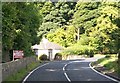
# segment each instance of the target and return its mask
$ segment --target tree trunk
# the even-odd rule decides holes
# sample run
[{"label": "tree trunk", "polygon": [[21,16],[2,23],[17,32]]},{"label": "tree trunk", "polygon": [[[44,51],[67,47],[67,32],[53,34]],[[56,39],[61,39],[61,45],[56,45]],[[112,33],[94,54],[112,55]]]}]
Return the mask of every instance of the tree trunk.
[{"label": "tree trunk", "polygon": [[119,49],[118,56],[118,75],[120,78],[120,73],[119,75],[120,71],[120,51]]},{"label": "tree trunk", "polygon": [[9,51],[5,51],[3,52],[2,50],[2,62],[9,62],[10,60]]},{"label": "tree trunk", "polygon": [[118,63],[120,67],[120,51],[118,54]]},{"label": "tree trunk", "polygon": [[80,34],[80,29],[78,27],[78,39],[77,39],[79,42],[80,36],[79,32]]}]

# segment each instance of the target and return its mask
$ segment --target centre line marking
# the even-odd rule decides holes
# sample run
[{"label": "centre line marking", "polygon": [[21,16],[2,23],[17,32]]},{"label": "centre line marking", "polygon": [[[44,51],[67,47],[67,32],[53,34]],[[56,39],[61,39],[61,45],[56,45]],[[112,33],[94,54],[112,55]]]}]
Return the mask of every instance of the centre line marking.
[{"label": "centre line marking", "polygon": [[71,82],[71,81],[67,74],[65,70],[66,66],[72,63],[74,63],[74,61],[70,62],[64,65],[63,68],[64,74],[68,81]]}]

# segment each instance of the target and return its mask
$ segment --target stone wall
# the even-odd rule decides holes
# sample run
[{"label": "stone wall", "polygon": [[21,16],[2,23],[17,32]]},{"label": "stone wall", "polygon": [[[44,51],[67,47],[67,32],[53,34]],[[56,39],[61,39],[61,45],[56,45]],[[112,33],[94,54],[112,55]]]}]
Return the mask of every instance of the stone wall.
[{"label": "stone wall", "polygon": [[86,55],[65,55],[67,56],[62,56],[62,60],[69,60],[80,59],[84,59],[84,58],[88,56]]},{"label": "stone wall", "polygon": [[80,59],[84,57],[83,55],[68,55],[66,60],[69,60]]},{"label": "stone wall", "polygon": [[5,63],[2,64],[2,79],[4,80],[5,79],[12,74],[15,73],[21,69],[27,67],[27,65],[33,62],[37,62],[36,58],[32,56],[33,57],[28,57],[21,59],[20,59],[13,61]]}]

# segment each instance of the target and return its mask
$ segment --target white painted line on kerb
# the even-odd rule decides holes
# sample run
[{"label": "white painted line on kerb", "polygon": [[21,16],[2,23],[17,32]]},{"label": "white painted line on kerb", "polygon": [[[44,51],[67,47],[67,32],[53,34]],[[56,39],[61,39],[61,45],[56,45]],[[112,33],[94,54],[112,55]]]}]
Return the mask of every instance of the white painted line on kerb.
[{"label": "white painted line on kerb", "polygon": [[25,78],[22,83],[24,83],[33,72],[42,67],[50,63],[45,63],[47,64],[44,64],[40,66],[39,66],[29,73]]},{"label": "white painted line on kerb", "polygon": [[100,75],[101,75],[113,81],[120,83],[120,81],[117,80],[108,76],[101,73],[94,69],[91,65],[91,62],[89,65],[92,70]]}]

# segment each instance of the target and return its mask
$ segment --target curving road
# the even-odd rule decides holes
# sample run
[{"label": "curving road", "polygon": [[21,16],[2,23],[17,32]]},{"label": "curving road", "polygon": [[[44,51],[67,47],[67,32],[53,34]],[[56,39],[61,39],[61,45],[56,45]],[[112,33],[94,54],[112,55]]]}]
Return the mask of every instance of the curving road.
[{"label": "curving road", "polygon": [[62,81],[63,83],[63,81],[68,82],[77,82],[75,81],[79,82],[78,81],[81,83],[82,82],[87,82],[85,81],[89,82],[91,81],[92,83],[94,82],[98,83],[96,82],[104,83],[102,82],[107,83],[118,83],[118,81],[114,79],[107,76],[101,74],[93,69],[90,65],[91,62],[97,60],[96,58],[89,58],[87,59],[83,59],[73,60],[59,61],[55,61],[47,63],[41,66],[40,66],[31,72],[29,74],[23,81],[23,83],[29,82],[33,82],[34,81],[42,83],[43,82],[48,81],[50,82],[51,80],[51,83],[54,82],[58,81],[58,82]]}]

